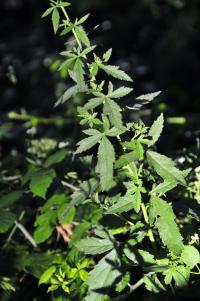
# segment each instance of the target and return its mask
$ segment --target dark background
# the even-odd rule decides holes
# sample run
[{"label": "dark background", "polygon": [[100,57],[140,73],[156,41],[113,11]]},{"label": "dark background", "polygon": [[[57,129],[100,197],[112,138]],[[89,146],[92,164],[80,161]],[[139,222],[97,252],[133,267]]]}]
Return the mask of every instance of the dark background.
[{"label": "dark background", "polygon": [[[91,16],[86,26],[87,31],[99,24],[101,25],[90,33],[91,40],[99,46],[99,50],[103,52],[109,48],[114,48],[111,63],[118,64],[134,78],[135,95],[162,90],[162,95],[151,105],[147,106],[144,114],[144,120],[150,123],[160,111],[164,111],[166,118],[166,126],[160,147],[168,152],[186,147],[194,146],[196,138],[199,134],[199,85],[200,61],[199,57],[200,49],[200,0],[136,0],[115,1],[111,0],[78,0],[72,1],[71,15],[75,17],[90,12]],[[54,117],[64,113],[62,107],[55,110],[51,109],[60,90],[64,89],[65,81],[60,79],[59,74],[50,72],[49,67],[51,62],[58,57],[58,52],[62,50],[65,42],[64,38],[54,37],[52,29],[50,19],[40,19],[41,15],[48,6],[48,0],[1,0],[0,19],[0,54],[1,58],[0,69],[1,96],[0,105],[0,123],[2,124],[8,121],[7,114],[11,111],[19,112],[21,108],[25,108],[32,115],[44,117]],[[16,141],[16,147],[21,144],[21,126],[17,124],[15,130],[6,137],[6,143]],[[167,117],[185,117],[183,124],[168,120]],[[9,66],[13,66],[17,81],[10,81]],[[129,99],[130,105],[135,100]],[[65,135],[69,135],[66,130]]]}]

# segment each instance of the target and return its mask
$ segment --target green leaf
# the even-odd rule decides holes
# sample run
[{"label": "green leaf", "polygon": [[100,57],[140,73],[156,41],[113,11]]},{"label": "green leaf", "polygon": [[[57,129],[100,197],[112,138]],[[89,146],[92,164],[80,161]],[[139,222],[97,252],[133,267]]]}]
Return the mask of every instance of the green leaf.
[{"label": "green leaf", "polygon": [[104,62],[108,62],[108,61],[110,58],[112,54],[112,48],[111,48],[105,52],[103,56],[103,60]]},{"label": "green leaf", "polygon": [[200,261],[200,255],[198,250],[193,246],[187,245],[189,246],[184,246],[184,248],[181,254],[181,258],[185,264],[191,268],[192,270]]},{"label": "green leaf", "polygon": [[43,13],[42,18],[43,18],[47,16],[52,13],[52,12],[54,8],[52,7],[49,8]]},{"label": "green leaf", "polygon": [[75,68],[77,83],[79,92],[80,91],[84,91],[85,87],[84,75],[83,64],[81,60],[79,59],[77,59],[75,64]]},{"label": "green leaf", "polygon": [[62,149],[60,150],[48,157],[46,161],[45,160],[45,165],[46,167],[50,167],[51,165],[59,163],[63,161],[69,152],[67,149]]},{"label": "green leaf", "polygon": [[55,266],[51,266],[53,267],[48,268],[41,276],[39,280],[39,285],[43,284],[44,283],[48,283],[48,282],[52,276],[55,272],[56,271],[56,267]]},{"label": "green leaf", "polygon": [[156,222],[155,225],[158,230],[161,239],[164,245],[172,252],[176,255],[180,255],[183,249],[182,237],[180,233],[179,229],[175,221],[176,217],[170,204],[169,204],[165,201],[164,201],[160,198],[153,196],[152,195],[150,202],[149,221],[150,219],[151,225],[156,218]]},{"label": "green leaf", "polygon": [[87,34],[82,26],[78,26],[80,27],[75,27],[75,31],[79,39],[82,43],[88,47],[90,46],[90,42],[88,38]]},{"label": "green leaf", "polygon": [[131,151],[133,152],[130,152],[119,157],[119,158],[115,163],[115,168],[120,168],[129,164],[132,162],[136,161],[138,159],[138,155],[137,155],[136,151]]},{"label": "green leaf", "polygon": [[22,191],[14,191],[12,192],[11,192],[5,195],[2,195],[0,198],[0,209],[4,208],[8,208],[14,204],[14,203],[20,199],[23,193]]},{"label": "green leaf", "polygon": [[105,239],[101,239],[93,237],[89,238],[90,237],[83,239],[76,243],[76,246],[79,250],[80,251],[86,254],[94,255],[98,254],[102,254],[112,249],[113,247],[113,243],[111,240]]},{"label": "green leaf", "polygon": [[54,31],[55,35],[59,27],[60,16],[57,8],[55,7],[53,10],[52,16],[52,20]]},{"label": "green leaf", "polygon": [[123,277],[121,281],[117,284],[116,289],[117,292],[122,292],[128,285],[131,279],[131,277],[129,273],[125,273],[127,274],[123,275]]},{"label": "green leaf", "polygon": [[38,170],[31,175],[30,188],[31,192],[36,196],[38,196],[44,199],[45,199],[47,191],[56,175],[54,169],[49,169],[45,170],[39,169],[41,170]]},{"label": "green leaf", "polygon": [[100,176],[100,180],[101,186],[103,191],[108,190],[112,187],[113,183],[113,166],[115,159],[115,154],[114,149],[112,145],[108,139],[104,136],[101,141],[99,147],[98,151],[98,155],[97,172],[99,172]]},{"label": "green leaf", "polygon": [[14,223],[16,219],[16,218],[15,214],[9,211],[3,210],[1,210],[0,213],[0,233],[4,233],[8,231],[9,229]]},{"label": "green leaf", "polygon": [[119,199],[121,200],[117,202],[109,208],[106,212],[106,214],[113,214],[117,213],[128,212],[128,211],[133,210],[133,197],[132,195],[130,196],[125,196]]},{"label": "green leaf", "polygon": [[162,132],[163,128],[164,121],[163,114],[161,114],[156,121],[155,120],[149,131],[148,135],[152,137],[152,139],[153,140],[149,141],[148,145],[151,146],[155,144],[158,140]]},{"label": "green leaf", "polygon": [[97,97],[95,98],[89,99],[89,101],[84,105],[86,106],[84,106],[86,110],[92,110],[98,106],[102,104],[103,100],[103,98],[101,97]]},{"label": "green leaf", "polygon": [[77,25],[83,24],[88,18],[90,14],[89,13],[87,14],[81,18],[80,18],[76,24]]},{"label": "green leaf", "polygon": [[153,167],[160,177],[169,182],[176,182],[182,185],[186,185],[186,184],[182,171],[181,171],[174,166],[174,162],[169,158],[163,155],[161,155],[158,153],[152,151],[148,151],[147,154],[147,159],[149,164],[153,166]]},{"label": "green leaf", "polygon": [[125,87],[121,87],[116,90],[108,94],[108,97],[113,98],[121,98],[127,95],[133,91],[133,89],[131,88]]},{"label": "green leaf", "polygon": [[61,207],[60,205],[57,211],[58,217],[58,219],[60,224],[71,224],[74,219],[76,211],[77,210],[73,207],[69,210],[67,214],[65,214],[66,209],[68,205],[63,204]]},{"label": "green leaf", "polygon": [[111,124],[117,128],[122,128],[123,126],[122,120],[121,109],[116,102],[115,103],[112,99],[108,98],[105,103],[104,106],[104,113],[108,115],[110,120]]},{"label": "green leaf", "polygon": [[78,90],[77,85],[76,84],[75,86],[73,86],[67,89],[64,93],[57,101],[54,106],[55,107],[56,107],[61,104],[65,104],[64,103],[75,95],[77,94]]},{"label": "green leaf", "polygon": [[143,250],[137,249],[129,244],[129,241],[128,243],[125,247],[124,252],[127,257],[128,258],[136,264],[140,266],[145,270],[145,268],[156,264],[156,262],[153,255],[147,251]]},{"label": "green leaf", "polygon": [[103,70],[109,75],[110,75],[115,78],[126,81],[132,82],[132,79],[123,71],[118,69],[120,68],[117,66],[110,65],[106,65],[100,64],[99,67]]},{"label": "green leaf", "polygon": [[157,193],[162,195],[171,190],[177,186],[177,182],[173,181],[170,181],[172,182],[166,180],[166,181],[163,182],[157,185],[157,186],[152,189],[152,193]]},{"label": "green leaf", "polygon": [[56,211],[50,211],[50,210],[42,214],[38,217],[37,218],[34,225],[37,227],[34,232],[34,238],[37,243],[42,243],[48,239],[50,239],[49,238],[53,232],[54,228],[54,225],[56,221],[57,216]]},{"label": "green leaf", "polygon": [[156,97],[160,95],[161,91],[157,91],[159,92],[150,93],[142,95],[137,97],[137,100],[145,100],[149,102],[154,100]]},{"label": "green leaf", "polygon": [[78,147],[75,153],[76,154],[78,154],[88,150],[98,143],[101,139],[102,135],[103,134],[99,132],[99,134],[92,136],[86,138],[77,143]]},{"label": "green leaf", "polygon": [[118,284],[115,282],[120,282],[122,275],[119,266],[120,265],[118,255],[116,251],[112,250],[111,252],[101,259],[91,272],[89,274],[89,278],[87,282],[89,289],[90,294],[86,297],[86,301],[105,301],[105,300],[107,296],[115,285]]}]

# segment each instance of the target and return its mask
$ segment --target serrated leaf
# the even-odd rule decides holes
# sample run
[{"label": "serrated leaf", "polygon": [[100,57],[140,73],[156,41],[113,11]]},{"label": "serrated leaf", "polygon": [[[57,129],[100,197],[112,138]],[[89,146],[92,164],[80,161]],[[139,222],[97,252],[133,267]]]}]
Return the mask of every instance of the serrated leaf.
[{"label": "serrated leaf", "polygon": [[86,298],[87,301],[105,301],[106,298],[109,293],[112,289],[117,283],[115,282],[120,282],[122,275],[119,266],[120,265],[118,255],[115,250],[112,250],[111,252],[101,259],[91,272],[89,274],[89,278],[87,282],[87,283],[89,287],[89,294]]},{"label": "serrated leaf", "polygon": [[164,121],[163,114],[162,114],[156,119],[158,120],[155,120],[149,131],[148,135],[152,137],[152,139],[153,140],[149,141],[148,146],[152,146],[153,145],[157,142],[162,132],[163,128]]},{"label": "serrated leaf", "polygon": [[92,110],[98,106],[102,104],[103,100],[103,98],[101,97],[97,97],[95,98],[89,99],[89,101],[84,105],[86,106],[84,106],[86,110]]},{"label": "serrated leaf", "polygon": [[121,87],[112,92],[108,94],[108,97],[113,98],[118,98],[116,99],[124,97],[133,91],[133,89],[131,88],[125,87]]},{"label": "serrated leaf", "polygon": [[90,42],[87,36],[87,34],[82,26],[77,26],[79,27],[75,27],[75,31],[79,39],[82,43],[88,47],[90,46]]},{"label": "serrated leaf", "polygon": [[105,65],[101,64],[98,66],[103,70],[109,75],[110,75],[115,78],[126,81],[132,82],[132,80],[124,71],[120,70],[118,66],[109,65]]},{"label": "serrated leaf", "polygon": [[4,233],[8,231],[10,227],[14,224],[16,217],[17,216],[13,213],[9,211],[5,210],[1,210],[0,213],[0,233]]},{"label": "serrated leaf", "polygon": [[0,196],[0,209],[4,208],[8,208],[21,198],[21,197],[23,193],[22,191],[14,191],[12,192],[11,192],[5,195]]},{"label": "serrated leaf", "polygon": [[121,109],[118,104],[114,101],[112,99],[108,98],[105,103],[104,106],[104,113],[108,115],[110,120],[111,124],[117,128],[122,128],[123,126],[122,120]]},{"label": "serrated leaf", "polygon": [[152,151],[148,151],[147,154],[147,158],[148,162],[155,170],[160,177],[169,182],[174,182],[178,183],[182,185],[186,185],[185,179],[184,179],[182,171],[181,171],[175,167],[174,162],[169,158],[156,152]]},{"label": "serrated leaf", "polygon": [[159,92],[150,93],[141,95],[137,97],[137,100],[145,100],[149,102],[153,100],[159,95],[160,95],[161,91],[157,91]]},{"label": "serrated leaf", "polygon": [[78,147],[75,153],[76,154],[78,154],[88,150],[98,143],[101,139],[102,135],[102,133],[99,133],[99,134],[92,136],[88,137],[84,139],[77,143]]},{"label": "serrated leaf", "polygon": [[177,182],[171,181],[173,182],[165,181],[159,184],[155,187],[152,189],[152,193],[157,193],[162,195],[171,190],[177,186]]},{"label": "serrated leaf", "polygon": [[133,210],[133,198],[132,194],[131,196],[126,195],[128,196],[125,196],[119,199],[121,200],[117,202],[109,208],[106,212],[106,214],[113,214],[118,213],[127,212],[131,210]]},{"label": "serrated leaf", "polygon": [[128,285],[130,281],[130,277],[131,278],[129,273],[125,273],[127,274],[123,275],[123,277],[121,281],[117,284],[116,289],[117,292],[122,292]]},{"label": "serrated leaf", "polygon": [[115,163],[115,168],[120,168],[129,164],[132,162],[136,161],[138,159],[138,155],[137,155],[136,151],[131,151],[133,152],[130,152],[119,157],[119,158]]},{"label": "serrated leaf", "polygon": [[67,89],[64,93],[57,101],[54,106],[55,107],[56,107],[61,104],[63,104],[72,97],[77,94],[78,90],[78,88],[76,84],[75,86],[73,86]]},{"label": "serrated leaf", "polygon": [[55,7],[53,10],[52,16],[52,20],[54,31],[55,35],[59,27],[60,16],[57,8]]},{"label": "serrated leaf", "polygon": [[41,170],[38,170],[31,175],[30,188],[31,192],[36,196],[38,196],[44,199],[45,199],[47,191],[56,175],[55,171],[53,169]]},{"label": "serrated leaf", "polygon": [[104,63],[105,62],[107,62],[110,58],[112,54],[112,48],[111,48],[105,52],[103,56]]},{"label": "serrated leaf", "polygon": [[157,197],[153,196],[152,195],[150,202],[150,206],[149,219],[152,224],[155,219],[156,221],[155,225],[158,230],[161,239],[164,245],[172,252],[176,255],[180,255],[183,249],[182,237],[180,233],[179,229],[175,221],[176,217],[170,204]]},{"label": "serrated leaf", "polygon": [[115,154],[114,149],[112,145],[108,139],[104,136],[101,141],[99,147],[98,152],[98,156],[97,171],[100,175],[100,180],[101,186],[103,191],[108,190],[112,187],[113,183],[113,166],[115,159]]},{"label": "serrated leaf", "polygon": [[55,266],[51,266],[53,267],[48,268],[41,276],[39,280],[39,285],[44,284],[42,283],[47,283],[55,272],[56,271],[56,267]]},{"label": "serrated leaf", "polygon": [[79,59],[77,59],[74,67],[76,74],[77,84],[79,92],[80,91],[84,91],[85,87],[84,75],[83,64],[81,60]]},{"label": "serrated leaf", "polygon": [[69,152],[67,149],[62,149],[60,150],[48,157],[46,161],[45,160],[45,165],[46,167],[50,167],[51,165],[59,163],[63,161]]},{"label": "serrated leaf", "polygon": [[94,255],[98,254],[102,254],[112,249],[113,247],[113,243],[111,240],[105,239],[101,239],[93,237],[83,239],[76,243],[76,246],[79,250],[80,251],[86,254]]},{"label": "serrated leaf", "polygon": [[193,246],[187,245],[189,246],[184,246],[184,248],[181,254],[181,258],[185,264],[191,268],[192,270],[199,262],[200,264],[200,255],[198,250]]}]

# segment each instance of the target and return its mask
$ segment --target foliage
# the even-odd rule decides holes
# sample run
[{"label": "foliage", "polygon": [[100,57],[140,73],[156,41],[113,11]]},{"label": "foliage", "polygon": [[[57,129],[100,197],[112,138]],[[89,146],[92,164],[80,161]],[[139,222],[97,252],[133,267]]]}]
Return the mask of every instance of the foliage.
[{"label": "foliage", "polygon": [[[19,279],[21,271],[26,276],[31,275],[37,279],[39,286],[50,294],[52,300],[59,300],[59,296],[63,296],[64,300],[84,300],[89,301],[126,300],[139,286],[143,285],[144,295],[186,290],[188,286],[198,282],[200,257],[198,240],[192,239],[192,235],[187,234],[187,224],[185,220],[189,217],[196,218],[194,213],[176,214],[176,196],[186,193],[189,169],[180,169],[177,163],[170,158],[157,152],[156,143],[163,131],[164,117],[162,113],[149,128],[141,119],[128,122],[124,113],[126,107],[121,99],[131,94],[134,88],[118,84],[120,80],[132,84],[132,78],[117,66],[108,63],[112,54],[111,48],[101,55],[95,53],[98,47],[92,46],[87,33],[83,26],[89,16],[88,14],[79,19],[71,20],[68,14],[69,2],[50,0],[50,7],[44,12],[43,17],[51,16],[54,32],[61,36],[72,35],[74,45],[67,47],[61,54],[62,58],[57,66],[59,71],[65,68],[66,74],[73,83],[55,103],[55,107],[69,103],[75,97],[82,97],[83,101],[76,109],[82,131],[82,140],[77,142],[75,152],[73,145],[61,144],[48,138],[39,140],[31,138],[29,144],[26,171],[21,173],[11,187],[7,186],[9,180],[2,173],[1,182],[3,188],[0,205],[0,232],[4,241],[2,254],[10,253],[17,258],[17,263],[14,267],[10,278],[4,275],[0,279],[1,288],[12,298],[15,287],[10,284],[11,278]],[[155,99],[161,92],[154,92],[136,97],[139,103],[127,108],[137,110]],[[44,122],[26,114],[18,115],[12,114],[11,118],[18,118],[35,127]],[[30,199],[34,202],[30,208]],[[177,187],[177,192],[171,191]]]}]

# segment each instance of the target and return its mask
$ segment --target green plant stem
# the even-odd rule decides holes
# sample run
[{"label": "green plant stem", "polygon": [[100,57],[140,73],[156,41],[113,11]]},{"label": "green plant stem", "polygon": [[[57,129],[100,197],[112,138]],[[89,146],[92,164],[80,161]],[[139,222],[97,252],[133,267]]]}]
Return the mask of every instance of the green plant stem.
[{"label": "green plant stem", "polygon": [[[76,33],[74,28],[73,27],[72,32],[75,38],[80,49],[82,50],[82,46],[80,41]],[[67,21],[69,22],[69,18],[67,13],[64,7],[61,7],[62,10],[64,15],[65,16]]]},{"label": "green plant stem", "polygon": [[141,206],[143,214],[144,219],[146,224],[147,224],[148,228],[149,228],[147,234],[151,243],[152,243],[153,248],[156,248],[154,235],[151,229],[150,230],[149,220],[146,208],[144,203],[142,203]]},{"label": "green plant stem", "polygon": [[72,31],[76,40],[78,45],[80,49],[81,50],[82,50],[82,46],[80,41],[73,27]]},{"label": "green plant stem", "polygon": [[65,16],[67,21],[69,22],[69,18],[67,13],[64,7],[61,7],[62,10],[64,15]]},{"label": "green plant stem", "polygon": [[[11,240],[17,229],[17,225],[15,224],[10,233],[3,247],[5,248],[9,243]],[[24,210],[23,210],[20,215],[18,220],[21,221],[23,219],[25,212]]]}]

